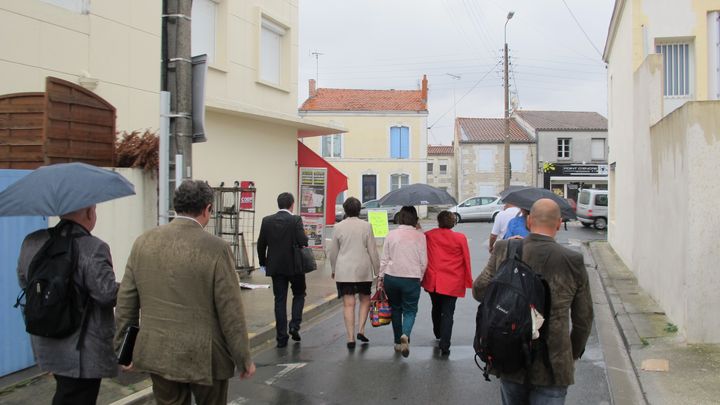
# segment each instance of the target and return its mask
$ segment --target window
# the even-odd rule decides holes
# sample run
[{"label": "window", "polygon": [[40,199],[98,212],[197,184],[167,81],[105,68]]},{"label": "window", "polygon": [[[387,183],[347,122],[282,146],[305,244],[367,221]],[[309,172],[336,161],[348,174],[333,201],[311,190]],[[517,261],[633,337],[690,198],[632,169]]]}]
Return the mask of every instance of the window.
[{"label": "window", "polygon": [[362,201],[364,202],[377,199],[377,176],[373,174],[369,175],[362,175]]},{"label": "window", "polygon": [[391,191],[393,191],[408,185],[409,183],[409,175],[405,174],[395,174],[391,175]]},{"label": "window", "polygon": [[446,175],[447,173],[447,168],[448,164],[447,160],[441,160],[439,163],[439,174],[442,175]]},{"label": "window", "polygon": [[409,158],[409,128],[404,126],[395,126],[397,127],[392,127],[390,132],[391,136],[391,158],[404,159]]},{"label": "window", "polygon": [[492,203],[497,199],[494,197],[482,197],[481,200],[481,205],[487,205]]},{"label": "window", "polygon": [[476,149],[476,168],[478,172],[490,172],[494,171],[495,165],[495,149]]},{"label": "window", "polygon": [[570,157],[570,143],[571,139],[569,138],[558,138],[558,146],[557,157],[561,159],[569,159]]},{"label": "window", "polygon": [[263,17],[261,27],[261,37],[260,80],[273,84],[280,85],[281,81],[283,45],[285,35],[287,30],[283,27]]},{"label": "window", "polygon": [[322,136],[322,157],[332,157],[337,158],[342,157],[342,134],[335,134],[335,135]]},{"label": "window", "polygon": [[448,187],[439,187],[437,188],[445,192],[448,192]]},{"label": "window", "polygon": [[664,95],[669,97],[676,96],[690,96],[690,47],[688,43],[670,43],[668,44],[660,44],[656,46],[656,52],[662,55],[664,75]]},{"label": "window", "polygon": [[432,162],[428,162],[427,165],[427,173],[432,174],[433,172],[433,164]]},{"label": "window", "polygon": [[598,206],[602,206],[607,207],[608,205],[608,195],[606,194],[597,194],[595,197],[595,205]]},{"label": "window", "polygon": [[591,160],[605,160],[605,139],[601,138],[593,138],[591,141]]},{"label": "window", "polygon": [[42,0],[43,2],[58,6],[77,13],[88,14],[89,12],[89,0]]},{"label": "window", "polygon": [[526,167],[527,147],[522,147],[520,148],[511,148],[510,153],[510,160],[511,168],[512,172],[526,172]]}]

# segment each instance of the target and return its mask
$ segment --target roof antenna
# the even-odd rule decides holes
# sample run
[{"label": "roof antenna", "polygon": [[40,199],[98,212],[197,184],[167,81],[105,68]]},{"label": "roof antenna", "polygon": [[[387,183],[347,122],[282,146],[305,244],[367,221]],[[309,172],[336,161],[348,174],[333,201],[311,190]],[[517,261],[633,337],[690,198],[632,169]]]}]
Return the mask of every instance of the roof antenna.
[{"label": "roof antenna", "polygon": [[325,54],[320,52],[316,50],[312,52],[311,51],[311,55],[315,56],[316,62],[316,85],[318,89],[319,87],[319,56],[324,55]]}]

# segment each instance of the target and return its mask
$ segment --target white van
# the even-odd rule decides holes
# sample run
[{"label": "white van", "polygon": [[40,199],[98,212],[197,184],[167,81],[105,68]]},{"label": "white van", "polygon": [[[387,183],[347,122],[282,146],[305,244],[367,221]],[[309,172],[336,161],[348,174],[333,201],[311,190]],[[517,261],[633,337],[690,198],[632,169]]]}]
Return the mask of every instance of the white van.
[{"label": "white van", "polygon": [[606,229],[607,225],[608,209],[608,191],[597,189],[584,189],[579,193],[576,212],[577,218],[586,228],[592,225],[597,229],[600,230]]}]

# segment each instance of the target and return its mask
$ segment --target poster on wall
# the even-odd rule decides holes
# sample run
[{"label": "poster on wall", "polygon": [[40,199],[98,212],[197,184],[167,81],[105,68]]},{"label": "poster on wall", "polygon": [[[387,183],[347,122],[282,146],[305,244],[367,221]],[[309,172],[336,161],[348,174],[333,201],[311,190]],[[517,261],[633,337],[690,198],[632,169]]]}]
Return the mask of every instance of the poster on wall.
[{"label": "poster on wall", "polygon": [[309,239],[309,246],[312,248],[322,248],[324,240],[324,228],[326,204],[327,180],[327,168],[301,168],[300,171],[299,213],[303,220],[306,234]]}]

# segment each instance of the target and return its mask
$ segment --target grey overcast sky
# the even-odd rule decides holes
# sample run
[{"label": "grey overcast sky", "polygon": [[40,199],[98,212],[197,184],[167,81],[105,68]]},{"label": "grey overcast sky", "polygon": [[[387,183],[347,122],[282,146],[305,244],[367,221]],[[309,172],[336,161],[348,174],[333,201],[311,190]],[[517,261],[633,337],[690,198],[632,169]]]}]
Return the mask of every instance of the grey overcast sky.
[{"label": "grey overcast sky", "polygon": [[541,110],[595,111],[606,116],[607,106],[606,70],[601,58],[614,0],[301,0],[300,4],[299,61],[299,102],[305,101],[308,93],[308,79],[316,77],[316,59],[311,52],[319,52],[319,87],[375,89],[417,89],[423,73],[427,74],[429,82],[429,144],[451,144],[454,117],[453,98],[457,99],[456,112],[459,117],[503,117],[502,61],[503,28],[508,10],[516,13],[507,26],[507,36],[510,52],[510,93],[520,109]]}]

